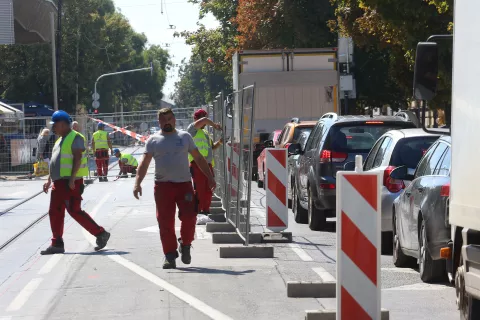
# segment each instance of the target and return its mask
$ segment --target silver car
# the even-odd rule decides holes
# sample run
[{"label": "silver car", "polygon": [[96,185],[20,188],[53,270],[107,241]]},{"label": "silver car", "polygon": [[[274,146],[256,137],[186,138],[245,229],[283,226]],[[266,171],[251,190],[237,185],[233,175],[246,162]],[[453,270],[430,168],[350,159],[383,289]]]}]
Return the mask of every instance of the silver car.
[{"label": "silver car", "polygon": [[429,148],[441,135],[427,134],[421,129],[403,129],[401,130],[392,130],[381,136],[376,142],[364,162],[364,171],[379,172],[383,172],[383,185],[381,190],[382,212],[381,222],[382,240],[381,248],[383,254],[391,254],[393,247],[392,239],[393,239],[392,209],[394,201],[411,181],[405,180],[396,180],[391,178],[390,174],[396,167],[403,166],[407,166],[409,175],[413,175],[418,164],[423,155]]}]

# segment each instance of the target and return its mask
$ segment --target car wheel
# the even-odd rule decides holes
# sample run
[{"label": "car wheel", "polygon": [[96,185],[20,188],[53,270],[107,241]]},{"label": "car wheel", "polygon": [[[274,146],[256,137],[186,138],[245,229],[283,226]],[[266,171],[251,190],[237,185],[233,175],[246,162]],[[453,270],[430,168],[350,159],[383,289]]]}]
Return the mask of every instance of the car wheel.
[{"label": "car wheel", "polygon": [[440,280],[446,275],[446,263],[444,259],[438,260],[433,260],[428,250],[426,232],[426,226],[424,221],[422,218],[421,224],[421,228],[419,236],[419,270],[420,276],[422,281],[427,282],[432,282]]},{"label": "car wheel", "polygon": [[392,238],[393,246],[393,252],[392,257],[394,265],[401,268],[404,267],[409,267],[414,265],[415,261],[413,258],[408,256],[404,254],[401,248],[401,246],[400,239],[398,235],[398,231],[396,221],[396,215],[394,210],[392,219],[393,223],[393,233],[392,231],[393,239]]},{"label": "car wheel", "polygon": [[381,235],[381,253],[385,255],[389,255],[392,254],[393,250],[393,232],[392,232],[386,231],[388,232],[382,232]]},{"label": "car wheel", "polygon": [[292,189],[292,196],[293,206],[294,218],[295,222],[299,223],[304,224],[308,222],[308,213],[300,204],[296,189],[294,186]]},{"label": "car wheel", "polygon": [[263,181],[258,178],[257,181],[257,187],[259,188],[263,188],[264,184]]},{"label": "car wheel", "polygon": [[[263,180],[262,185],[263,189],[266,190],[266,186]],[[263,175],[265,181],[266,174],[265,176],[265,172],[263,172]]]},{"label": "car wheel", "polygon": [[308,189],[308,220],[309,228],[314,231],[320,231],[325,229],[326,225],[326,218],[324,212],[324,211],[316,209],[316,208],[313,202],[312,192],[310,186]]}]

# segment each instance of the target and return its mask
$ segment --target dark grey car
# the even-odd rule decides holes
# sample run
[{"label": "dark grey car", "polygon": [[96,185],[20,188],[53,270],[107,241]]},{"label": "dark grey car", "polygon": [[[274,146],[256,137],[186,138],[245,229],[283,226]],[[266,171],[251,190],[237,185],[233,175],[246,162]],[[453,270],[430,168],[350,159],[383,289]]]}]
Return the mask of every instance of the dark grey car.
[{"label": "dark grey car", "polygon": [[304,150],[302,150],[298,144],[289,146],[290,153],[300,154],[299,160],[299,169],[295,182],[294,199],[296,212],[299,221],[307,221],[311,230],[324,230],[327,217],[335,217],[336,201],[336,172],[343,169],[346,163],[354,161],[356,155],[361,155],[365,158],[379,137],[388,131],[398,129],[415,128],[414,124],[399,117],[389,116],[338,116],[329,112],[321,118],[311,133]]},{"label": "dark grey car", "polygon": [[[392,222],[393,226],[393,240],[394,244],[393,261],[396,267],[404,267],[418,261],[421,280],[428,282],[444,279],[446,275],[446,262],[440,256],[440,249],[447,246],[451,237],[447,211],[450,183],[451,149],[451,138],[444,135],[431,146],[418,164],[412,181],[404,191],[394,202]],[[408,174],[406,167],[398,167],[389,175],[394,179],[412,179]]]}]

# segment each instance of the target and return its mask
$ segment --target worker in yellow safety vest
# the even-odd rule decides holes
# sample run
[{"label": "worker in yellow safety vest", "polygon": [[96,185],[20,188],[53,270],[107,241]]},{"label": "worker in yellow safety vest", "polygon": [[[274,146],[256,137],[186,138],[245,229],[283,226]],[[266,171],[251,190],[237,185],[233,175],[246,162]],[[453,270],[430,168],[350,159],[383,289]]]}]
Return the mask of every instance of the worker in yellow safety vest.
[{"label": "worker in yellow safety vest", "polygon": [[60,254],[65,252],[63,239],[65,212],[66,209],[72,217],[76,221],[91,234],[96,237],[96,245],[95,250],[97,251],[105,247],[110,237],[110,233],[96,223],[81,207],[82,195],[84,187],[83,181],[83,177],[88,176],[88,168],[85,144],[85,138],[82,134],[71,129],[72,121],[71,117],[65,111],[59,110],[52,115],[53,132],[60,137],[56,142],[53,148],[49,169],[49,174],[47,182],[43,186],[43,191],[47,194],[53,181],[50,200],[49,213],[48,211],[51,230],[53,235],[51,245],[45,250],[41,251],[42,255]]},{"label": "worker in yellow safety vest", "polygon": [[108,181],[107,175],[108,175],[109,154],[108,151],[110,149],[113,156],[113,150],[111,141],[108,133],[104,130],[105,124],[99,121],[98,126],[98,130],[93,134],[92,143],[92,148],[95,155],[95,159],[97,168],[97,173],[100,182],[104,182]]},{"label": "worker in yellow safety vest", "polygon": [[[221,125],[215,123],[207,117],[207,111],[200,109],[194,113],[194,122],[189,125],[187,129],[188,133],[193,137],[194,142],[202,156],[205,158],[210,167],[212,174],[214,165],[213,151],[222,145],[222,139],[214,143],[213,140],[205,128],[207,125],[211,126],[217,130],[222,130]],[[197,203],[197,213],[208,215],[210,211],[210,207],[213,194],[212,190],[208,186],[208,179],[198,166],[191,155],[189,155],[190,166]]]},{"label": "worker in yellow safety vest", "polygon": [[121,153],[119,149],[117,148],[113,150],[115,157],[119,159],[119,164],[120,170],[119,177],[122,178],[126,178],[129,176],[126,174],[130,173],[133,179],[136,175],[138,164],[138,162],[136,158],[130,154],[125,153]]}]

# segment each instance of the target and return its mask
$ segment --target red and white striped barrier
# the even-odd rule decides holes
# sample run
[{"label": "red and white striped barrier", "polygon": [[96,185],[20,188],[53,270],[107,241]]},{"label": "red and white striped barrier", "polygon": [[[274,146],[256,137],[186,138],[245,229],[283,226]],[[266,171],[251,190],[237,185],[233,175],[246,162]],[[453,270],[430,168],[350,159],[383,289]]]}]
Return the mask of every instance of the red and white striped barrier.
[{"label": "red and white striped barrier", "polygon": [[337,320],[364,319],[380,320],[381,314],[380,253],[381,243],[381,202],[380,197],[381,175],[373,173],[364,173],[362,169],[362,156],[356,156],[356,172],[337,172],[337,280],[336,294],[337,300]]},{"label": "red and white striped barrier", "polygon": [[101,120],[90,117],[88,117],[94,121],[101,123],[103,123],[108,126],[118,131],[135,139],[141,142],[145,143],[149,137],[150,136],[145,136],[131,131],[117,126],[111,124]]},{"label": "red and white striped barrier", "polygon": [[231,199],[236,199],[238,193],[239,165],[240,156],[239,151],[239,146],[237,142],[232,146],[231,142],[227,142],[227,157],[228,171],[229,175],[231,173],[232,180],[231,181]]},{"label": "red and white striped barrier", "polygon": [[267,214],[266,215],[266,227],[274,232],[279,232],[288,228],[288,221],[287,176],[287,149],[266,149],[266,170],[265,177]]}]

